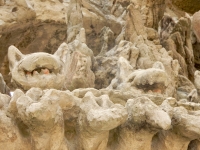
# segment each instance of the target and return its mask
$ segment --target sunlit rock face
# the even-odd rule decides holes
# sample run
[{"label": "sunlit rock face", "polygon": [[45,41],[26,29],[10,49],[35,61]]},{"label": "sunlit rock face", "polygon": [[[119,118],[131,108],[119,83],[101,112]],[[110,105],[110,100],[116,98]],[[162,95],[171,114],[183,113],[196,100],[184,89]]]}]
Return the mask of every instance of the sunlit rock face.
[{"label": "sunlit rock face", "polygon": [[[198,150],[200,133],[200,84],[199,37],[199,12],[189,15],[175,6],[185,9],[183,1],[148,0],[58,0],[0,0],[0,58],[0,72],[2,73],[0,85],[0,149],[19,150],[124,150]],[[189,8],[196,3],[192,0],[187,8],[192,14],[197,7]],[[11,97],[9,88],[13,92]]]},{"label": "sunlit rock face", "polygon": [[41,52],[42,53],[34,53],[26,56],[21,53],[16,47],[12,46],[10,46],[8,52],[8,58],[10,62],[10,64],[9,64],[12,76],[12,80],[19,86],[26,90],[30,89],[32,87],[40,87],[43,89],[50,88],[61,89],[63,88],[64,76],[64,72],[63,63],[60,58],[50,54]]}]

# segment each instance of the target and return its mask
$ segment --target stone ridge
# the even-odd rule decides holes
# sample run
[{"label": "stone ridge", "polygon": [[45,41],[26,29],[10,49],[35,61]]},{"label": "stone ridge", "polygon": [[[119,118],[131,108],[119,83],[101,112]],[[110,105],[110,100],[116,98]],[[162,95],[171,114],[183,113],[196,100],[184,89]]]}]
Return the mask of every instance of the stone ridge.
[{"label": "stone ridge", "polygon": [[[0,73],[0,120],[0,149],[11,150],[144,150],[200,150],[200,144],[200,68],[199,45],[200,37],[200,12],[195,0],[187,1],[153,0],[50,0],[0,0]],[[10,96],[10,88],[13,94]]]}]

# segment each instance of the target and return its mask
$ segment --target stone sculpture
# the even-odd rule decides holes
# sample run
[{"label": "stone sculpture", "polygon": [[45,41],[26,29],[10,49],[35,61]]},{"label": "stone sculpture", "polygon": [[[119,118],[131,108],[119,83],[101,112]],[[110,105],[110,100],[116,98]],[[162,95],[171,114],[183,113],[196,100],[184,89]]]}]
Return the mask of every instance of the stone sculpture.
[{"label": "stone sculpture", "polygon": [[[200,66],[199,55],[199,11],[192,15],[175,8],[179,1],[151,0],[103,0],[98,1],[92,0],[21,0],[17,1],[11,0],[0,0],[0,58],[0,70],[2,74],[0,88],[0,149],[13,150],[145,150],[199,150],[200,125],[199,114],[200,107],[199,100],[200,96],[199,73]],[[10,97],[9,88],[14,92]]]},{"label": "stone sculpture", "polygon": [[94,81],[95,77],[91,69],[93,52],[83,43],[80,43],[77,39],[68,45],[65,43],[61,44],[57,51],[52,55],[43,52],[30,54],[28,55],[24,55],[14,46],[10,46],[8,50],[9,67],[12,75],[12,80],[16,85],[16,86],[20,87],[24,90],[28,90],[32,87],[38,87],[44,89],[51,88],[60,89],[67,89],[72,90],[77,88],[81,88],[94,87]]},{"label": "stone sculpture", "polygon": [[58,56],[45,53],[39,53],[31,54],[26,56],[21,53],[16,47],[12,46],[10,46],[8,51],[9,67],[11,71],[12,76],[12,80],[19,86],[26,90],[30,89],[30,88],[35,86],[37,87],[41,87],[42,89],[49,88],[62,89],[63,87],[64,75],[64,68],[63,64],[61,60]]}]

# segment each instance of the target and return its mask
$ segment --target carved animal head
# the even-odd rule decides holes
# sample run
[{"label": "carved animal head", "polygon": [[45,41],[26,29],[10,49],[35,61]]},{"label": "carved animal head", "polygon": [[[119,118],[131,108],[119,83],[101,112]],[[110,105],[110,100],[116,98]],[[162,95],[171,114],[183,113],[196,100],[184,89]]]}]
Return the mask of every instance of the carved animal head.
[{"label": "carved animal head", "polygon": [[167,89],[169,84],[168,75],[165,70],[165,69],[164,65],[160,62],[156,62],[154,63],[152,68],[144,69],[133,70],[128,61],[121,57],[120,58],[118,62],[119,69],[116,78],[114,78],[108,88],[119,89],[117,90],[128,91],[126,90],[133,91],[138,90],[141,92],[145,93],[152,92],[156,94],[165,94],[166,90]]},{"label": "carved animal head", "polygon": [[61,89],[63,88],[64,74],[64,65],[60,57],[57,53],[53,55],[46,53],[41,52],[24,55],[14,46],[10,46],[8,50],[9,68],[12,76],[12,80],[16,85],[24,90],[28,90],[32,87],[38,87],[42,89],[53,88],[57,89]]}]

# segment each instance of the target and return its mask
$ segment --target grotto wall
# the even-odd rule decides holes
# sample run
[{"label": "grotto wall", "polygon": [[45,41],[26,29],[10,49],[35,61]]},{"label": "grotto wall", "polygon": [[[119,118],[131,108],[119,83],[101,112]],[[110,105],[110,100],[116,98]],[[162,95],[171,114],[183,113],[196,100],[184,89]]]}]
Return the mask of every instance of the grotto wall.
[{"label": "grotto wall", "polygon": [[[200,40],[200,13],[199,8],[190,9],[190,5],[195,5],[196,1],[192,0],[186,9],[184,1],[156,0],[73,0],[0,0],[0,58],[0,73],[0,119],[0,149],[13,150],[200,150],[200,70],[199,56]],[[13,92],[12,97],[9,91]]]}]

